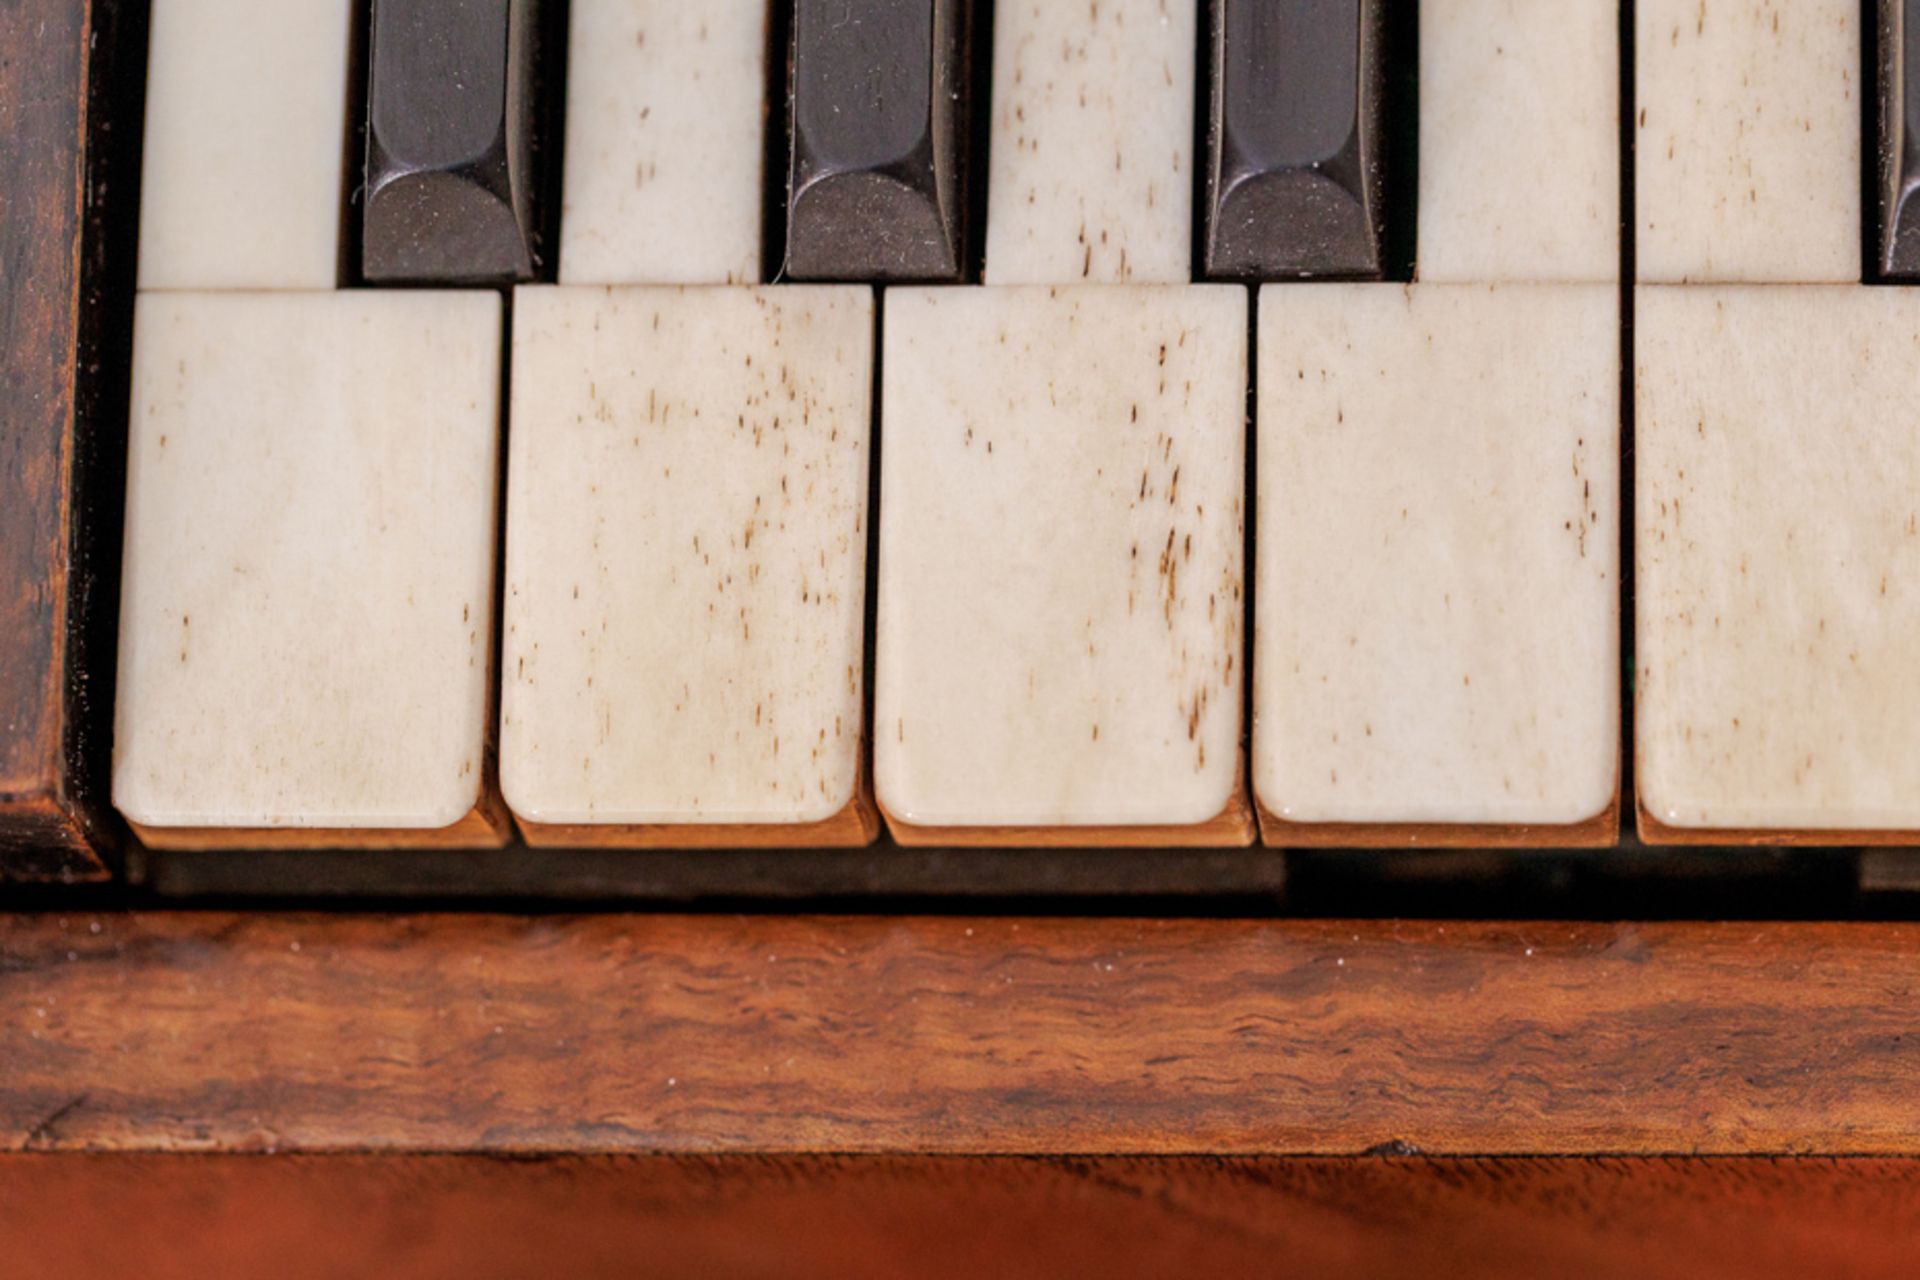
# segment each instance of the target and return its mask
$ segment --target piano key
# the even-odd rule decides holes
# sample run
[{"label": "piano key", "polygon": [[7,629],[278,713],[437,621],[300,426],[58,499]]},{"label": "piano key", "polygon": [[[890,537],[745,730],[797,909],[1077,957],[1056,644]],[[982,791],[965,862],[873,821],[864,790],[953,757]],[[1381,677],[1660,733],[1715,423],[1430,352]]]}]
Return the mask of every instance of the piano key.
[{"label": "piano key", "polygon": [[141,289],[331,289],[339,279],[351,0],[153,0],[149,44],[138,274]]},{"label": "piano key", "polygon": [[789,177],[785,275],[797,279],[957,281],[963,275],[965,245],[968,28],[967,0],[798,0],[794,14],[792,73],[792,157]]},{"label": "piano key", "polygon": [[1260,298],[1258,501],[1253,779],[1268,842],[1297,843],[1318,824],[1349,824],[1349,842],[1368,844],[1360,825],[1403,845],[1412,825],[1474,824],[1477,844],[1543,840],[1539,826],[1585,827],[1560,842],[1611,843],[1619,766],[1619,291],[1612,285],[1263,288]]},{"label": "piano key", "polygon": [[571,0],[566,138],[559,277],[562,284],[659,284],[748,283],[760,279],[768,0]]},{"label": "piano key", "polygon": [[1835,844],[1835,832],[1920,831],[1920,677],[1912,640],[1920,630],[1920,437],[1913,429],[1914,370],[1920,357],[1920,297],[1904,289],[1731,287],[1641,288],[1636,303],[1637,772],[1644,838],[1657,843],[1754,829]]},{"label": "piano key", "polygon": [[1207,179],[1206,273],[1210,278],[1259,280],[1292,277],[1377,277],[1382,270],[1382,26],[1379,0],[1214,0],[1212,100]]},{"label": "piano key", "polygon": [[1619,13],[1617,0],[1422,0],[1420,11],[1418,278],[1427,283],[1555,282],[1617,281],[1620,268],[1619,159]]},{"label": "piano key", "polygon": [[1905,279],[1920,277],[1920,79],[1920,12],[1914,12],[1916,0],[1879,0],[1880,175],[1879,271],[1886,277]]},{"label": "piano key", "polygon": [[95,166],[127,149],[104,137],[89,146],[90,92],[110,103],[91,44],[103,35],[112,41],[118,9],[94,10],[87,0],[0,6],[0,115],[7,129],[0,151],[0,387],[0,635],[0,886],[9,880],[65,882],[106,879],[115,826],[105,809],[107,725],[92,660],[110,607],[98,585],[116,559],[117,542],[101,534],[115,524],[106,504],[118,502],[112,432],[83,416],[77,378],[94,351],[82,347],[82,333],[112,329],[118,303],[100,304],[80,280],[91,184],[125,176]]},{"label": "piano key", "polygon": [[1240,786],[1243,522],[1247,319],[1243,292],[1226,286],[894,290],[888,291],[885,334],[875,737],[876,791],[896,838],[905,843],[1247,844],[1253,831]]},{"label": "piano key", "polygon": [[361,292],[144,294],[137,301],[113,780],[114,802],[150,845],[169,847],[399,845],[493,846],[507,826],[493,803],[488,752],[501,304],[494,294]]},{"label": "piano key", "polygon": [[1637,0],[1637,278],[1647,283],[1847,283],[1861,279],[1860,3],[1851,0]]},{"label": "piano key", "polygon": [[1193,148],[1196,0],[1103,0],[1085,5],[1046,0],[1013,0],[996,8],[985,282],[989,284],[1186,283],[1191,277],[1192,152]]},{"label": "piano key", "polygon": [[373,0],[367,107],[368,116],[362,271],[369,282],[496,283],[530,279],[536,271],[535,60],[538,54],[538,0],[468,0],[452,8],[436,0]]},{"label": "piano key", "polygon": [[529,843],[574,845],[867,844],[878,828],[862,779],[865,577],[874,301],[866,287],[791,286],[774,289],[521,289],[516,301],[501,759],[504,791]]}]

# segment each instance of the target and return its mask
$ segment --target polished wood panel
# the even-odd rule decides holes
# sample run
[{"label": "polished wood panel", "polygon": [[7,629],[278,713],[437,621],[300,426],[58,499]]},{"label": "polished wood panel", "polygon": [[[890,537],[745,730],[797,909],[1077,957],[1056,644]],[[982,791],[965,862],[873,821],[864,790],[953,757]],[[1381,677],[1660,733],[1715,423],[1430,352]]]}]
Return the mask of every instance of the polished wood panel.
[{"label": "polished wood panel", "polygon": [[0,917],[0,1148],[120,1150],[1353,1154],[1382,1149],[1432,1154],[1727,1153],[1920,1154],[1920,926],[1905,924],[1652,924],[680,916],[497,917],[178,913],[97,917],[76,913]]},{"label": "polished wood panel", "polygon": [[1920,1163],[1907,1160],[1308,1160],[737,1157],[494,1159],[482,1157],[0,1157],[0,1255],[39,1280],[126,1274],[168,1280],[217,1275],[443,1277],[486,1275],[816,1277],[1271,1275],[1281,1259],[1288,1277],[1412,1275],[1486,1280],[1546,1276],[1858,1278],[1908,1276],[1920,1220]]},{"label": "polished wood panel", "polygon": [[[103,816],[105,720],[112,688],[89,683],[88,649],[96,604],[110,609],[118,521],[89,522],[89,479],[118,448],[97,424],[85,423],[76,384],[83,339],[83,252],[89,217],[86,153],[91,65],[98,36],[89,0],[30,0],[0,6],[0,879],[66,880],[103,878],[112,820]],[[111,28],[115,6],[102,5]]]}]

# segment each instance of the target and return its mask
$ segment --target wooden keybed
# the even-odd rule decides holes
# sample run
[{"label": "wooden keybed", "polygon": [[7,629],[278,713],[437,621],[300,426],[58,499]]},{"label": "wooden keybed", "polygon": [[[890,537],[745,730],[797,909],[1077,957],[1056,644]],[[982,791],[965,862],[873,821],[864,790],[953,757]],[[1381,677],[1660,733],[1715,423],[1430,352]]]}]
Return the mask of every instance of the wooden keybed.
[{"label": "wooden keybed", "polygon": [[[0,325],[0,702],[15,719],[0,742],[0,862],[17,878],[0,936],[0,1254],[37,1275],[515,1271],[791,1274],[1054,1274],[1076,1262],[1116,1274],[1201,1269],[1238,1274],[1288,1259],[1302,1274],[1376,1272],[1417,1260],[1421,1274],[1907,1274],[1920,1176],[1920,937],[1902,896],[1857,896],[1855,853],[1734,851],[1445,852],[1440,861],[1279,851],[949,850],[622,852],[158,853],[129,840],[103,804],[118,550],[143,6],[135,0],[33,0],[1,13],[0,257],[8,266]],[[1593,920],[1272,919],[1283,912],[1446,915],[1479,910],[1600,916]],[[1738,912],[1747,922],[1606,923],[1625,916]],[[1871,884],[1910,888],[1904,856],[1872,860]],[[780,915],[822,901],[857,914]]]}]

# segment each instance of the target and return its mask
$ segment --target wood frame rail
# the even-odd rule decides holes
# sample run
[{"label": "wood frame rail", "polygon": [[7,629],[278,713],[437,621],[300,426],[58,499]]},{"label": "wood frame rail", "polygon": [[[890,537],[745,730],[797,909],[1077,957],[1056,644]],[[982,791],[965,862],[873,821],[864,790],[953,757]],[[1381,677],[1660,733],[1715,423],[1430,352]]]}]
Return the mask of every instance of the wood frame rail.
[{"label": "wood frame rail", "polygon": [[726,915],[396,916],[176,912],[97,916],[74,912],[0,918],[0,1151],[28,1151],[1260,1156],[1771,1155],[1920,1156],[1920,924],[1813,924],[1409,922],[730,916]]}]

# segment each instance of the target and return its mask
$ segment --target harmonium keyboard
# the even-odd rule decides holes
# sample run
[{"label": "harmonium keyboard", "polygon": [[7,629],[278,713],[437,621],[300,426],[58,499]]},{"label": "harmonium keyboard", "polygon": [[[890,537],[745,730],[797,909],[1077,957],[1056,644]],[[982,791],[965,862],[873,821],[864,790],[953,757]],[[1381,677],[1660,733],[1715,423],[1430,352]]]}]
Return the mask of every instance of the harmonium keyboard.
[{"label": "harmonium keyboard", "polygon": [[[139,910],[114,929],[195,930],[184,904],[328,901],[303,936],[379,950],[351,905],[556,902],[1002,903],[1017,915],[1127,898],[1146,914],[1562,916],[1860,915],[1859,877],[1920,886],[1920,359],[1920,74],[1920,0],[22,0],[0,5],[0,875],[1,981],[89,946],[62,912]],[[1535,1128],[1487,1128],[1454,1150],[1920,1153],[1912,1105],[1689,1135],[1599,1110],[1566,1128],[1534,1097]],[[1349,933],[1264,921],[1326,971],[1200,930],[1170,964],[1246,1036],[1301,1009],[1238,1023],[1226,1008],[1336,991]],[[1422,985],[1440,956],[1535,958],[1537,939],[1411,942],[1377,921],[1350,936],[1410,1004],[1471,988]],[[1436,1022],[1431,1056],[1551,1075],[1556,1058],[1489,1010],[1478,1050]],[[1821,1026],[1887,1057],[1858,1091],[1920,1085],[1895,1021]],[[993,1127],[1062,1081],[1006,1094],[951,1152],[1084,1149]],[[729,1143],[670,1108],[595,1137],[704,1152]],[[1293,1151],[1315,1130],[1227,1127],[1153,1151]],[[1920,943],[1895,929],[1845,970],[1910,1014],[1908,989],[1873,966]],[[780,1149],[867,1150],[868,1130],[820,1112]],[[1076,922],[994,936],[1114,967]],[[1684,934],[1700,990],[1725,993],[1731,944]],[[29,1147],[83,1123],[50,1093],[19,1114]],[[1337,1122],[1356,1150],[1431,1151],[1449,1140]],[[1668,1085],[1681,1073],[1628,1054],[1579,1067]],[[1581,954],[1641,964],[1647,948],[1623,925]],[[1394,1092],[1329,1064],[1317,1098]],[[1282,973],[1213,988],[1200,955]],[[206,934],[242,957],[259,919],[242,913]],[[711,944],[752,958],[777,915]],[[1792,1005],[1777,982],[1743,1005],[1760,1024]],[[1736,1087],[1675,1116],[1767,1105]],[[1846,931],[1768,952],[1809,964]],[[1094,1126],[1084,1148],[1125,1153],[1129,1136]],[[1561,1000],[1580,968],[1514,996]],[[406,1140],[445,1151],[463,1141],[426,1123]],[[1742,1030],[1680,1036],[1709,1057]],[[577,926],[625,956],[609,916]],[[957,956],[975,935],[930,923]],[[1287,1053],[1333,1053],[1306,1031]]]},{"label": "harmonium keyboard", "polygon": [[62,166],[46,201],[14,202],[9,500],[5,836],[16,875],[86,878],[123,828],[139,851],[784,849],[1616,847],[1625,821],[1647,845],[1905,844],[1920,824],[1920,436],[1909,421],[1920,329],[1920,151],[1907,5],[1755,0],[1430,0],[1416,8],[1369,1],[572,0],[156,0],[93,8],[117,47],[57,154],[20,146],[11,172]]}]

